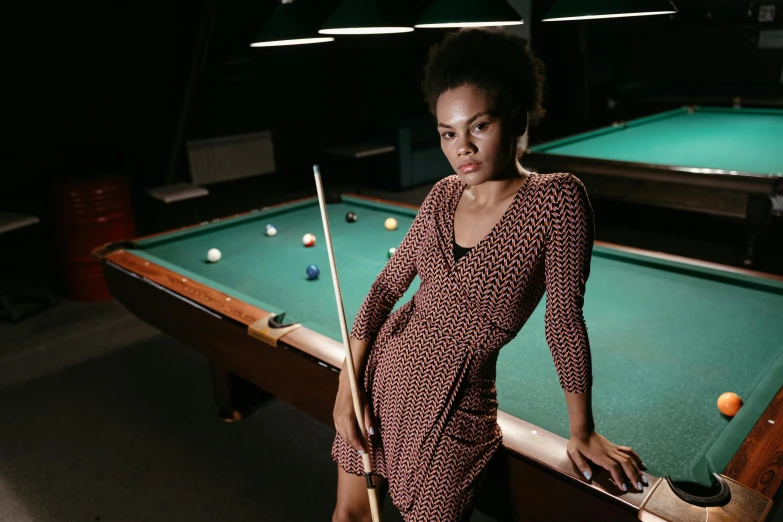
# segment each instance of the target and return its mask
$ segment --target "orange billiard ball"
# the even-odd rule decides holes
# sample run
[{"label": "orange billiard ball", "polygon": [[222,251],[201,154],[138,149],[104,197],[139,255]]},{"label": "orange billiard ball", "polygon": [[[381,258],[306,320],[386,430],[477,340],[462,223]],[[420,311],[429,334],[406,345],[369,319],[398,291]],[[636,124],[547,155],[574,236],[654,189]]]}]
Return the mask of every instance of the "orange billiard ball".
[{"label": "orange billiard ball", "polygon": [[305,247],[313,247],[315,244],[316,239],[314,235],[308,233],[303,236],[303,240],[302,240]]},{"label": "orange billiard ball", "polygon": [[717,402],[718,408],[720,412],[727,416],[732,417],[739,411],[743,403],[741,398],[733,392],[727,392],[720,395]]}]

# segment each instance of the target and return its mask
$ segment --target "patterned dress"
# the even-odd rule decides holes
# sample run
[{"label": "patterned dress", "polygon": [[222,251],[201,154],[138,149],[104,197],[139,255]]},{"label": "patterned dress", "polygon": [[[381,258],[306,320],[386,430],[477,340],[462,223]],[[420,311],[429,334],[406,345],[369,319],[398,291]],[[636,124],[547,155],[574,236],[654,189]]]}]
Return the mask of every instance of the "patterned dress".
[{"label": "patterned dress", "polygon": [[[500,349],[515,337],[537,306],[546,290],[545,333],[563,390],[584,393],[592,384],[589,341],[582,312],[585,284],[589,275],[593,238],[593,211],[581,180],[570,174],[531,174],[492,231],[456,262],[453,254],[454,214],[466,184],[455,174],[441,180],[430,191],[403,242],[373,284],[353,324],[351,336],[370,342],[363,382],[374,417],[375,436],[369,441],[374,471],[388,480],[390,496],[406,522],[460,522],[471,515],[474,495],[488,463],[501,443],[502,435],[497,423],[496,364]],[[347,472],[363,475],[361,457],[337,435],[332,448],[332,458]],[[420,288],[409,302],[388,315],[418,273],[421,280]]]}]

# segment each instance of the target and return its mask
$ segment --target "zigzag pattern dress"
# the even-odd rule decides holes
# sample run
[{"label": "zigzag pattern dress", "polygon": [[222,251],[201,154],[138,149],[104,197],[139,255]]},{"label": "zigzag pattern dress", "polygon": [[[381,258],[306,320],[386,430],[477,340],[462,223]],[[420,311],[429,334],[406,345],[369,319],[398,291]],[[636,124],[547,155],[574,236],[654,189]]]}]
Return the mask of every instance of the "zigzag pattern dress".
[{"label": "zigzag pattern dress", "polygon": [[[500,349],[517,335],[546,292],[545,333],[563,390],[584,393],[592,384],[589,341],[582,311],[585,284],[589,275],[594,231],[593,211],[581,180],[570,174],[531,174],[506,211],[488,235],[457,261],[453,255],[454,214],[466,184],[455,174],[441,180],[430,191],[403,242],[373,284],[353,324],[351,336],[370,342],[363,382],[372,409],[376,434],[369,443],[375,472],[388,479],[390,496],[406,522],[461,522],[471,515],[473,499],[487,465],[501,443],[502,435],[497,423],[496,364]],[[332,446],[332,458],[347,472],[363,475],[361,457],[337,435]],[[409,302],[389,314],[418,273],[421,280],[420,288]]]}]

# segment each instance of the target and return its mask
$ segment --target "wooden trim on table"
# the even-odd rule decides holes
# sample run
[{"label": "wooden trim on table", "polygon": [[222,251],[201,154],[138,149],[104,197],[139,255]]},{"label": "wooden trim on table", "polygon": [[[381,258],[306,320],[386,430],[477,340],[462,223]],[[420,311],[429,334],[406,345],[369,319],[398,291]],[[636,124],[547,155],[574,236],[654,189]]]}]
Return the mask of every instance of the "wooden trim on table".
[{"label": "wooden trim on table", "polygon": [[[592,466],[594,477],[588,482],[574,464],[567,452],[567,439],[532,424],[524,420],[498,410],[497,420],[503,434],[503,447],[515,457],[533,461],[538,464],[568,477],[575,483],[579,483],[584,487],[598,493],[612,497],[619,503],[639,509],[651,489],[646,487],[641,493],[632,487],[627,493],[621,493],[611,480],[611,475],[600,467]],[[650,487],[660,478],[646,472],[641,472],[647,477]]]},{"label": "wooden trim on table", "polygon": [[772,499],[783,481],[783,386],[760,417],[743,444],[733,457],[725,469],[724,474]]},{"label": "wooden trim on table", "polygon": [[610,176],[622,178],[671,183],[720,190],[729,190],[755,195],[768,195],[778,192],[780,182],[783,177],[779,173],[762,174],[692,167],[673,166],[621,161],[587,157],[561,155],[544,152],[529,152],[525,157],[525,164],[533,168],[537,171],[548,170],[573,173],[578,177],[580,173],[601,176]]},{"label": "wooden trim on table", "polygon": [[146,260],[124,250],[119,250],[107,253],[96,250],[94,254],[102,258],[104,262],[108,262],[128,271],[141,276],[201,305],[243,324],[249,325],[271,313],[246,303],[224,293]]},{"label": "wooden trim on table", "polygon": [[[94,252],[96,256],[125,270],[141,276],[180,295],[244,325],[249,326],[272,313],[247,303],[199,282],[191,280],[177,273],[123,250],[109,251],[102,247]],[[318,359],[335,368],[341,368],[344,357],[338,355],[344,350],[342,344],[315,331],[302,327],[286,335],[281,340],[286,344]]]}]

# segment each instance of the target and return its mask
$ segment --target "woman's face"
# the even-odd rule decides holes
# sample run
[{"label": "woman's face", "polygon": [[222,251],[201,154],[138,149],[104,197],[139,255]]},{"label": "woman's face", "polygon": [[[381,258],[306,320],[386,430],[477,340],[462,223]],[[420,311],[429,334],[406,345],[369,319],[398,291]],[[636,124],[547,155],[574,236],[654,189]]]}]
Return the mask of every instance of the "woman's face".
[{"label": "woman's face", "polygon": [[497,178],[499,174],[509,172],[511,168],[516,172],[516,136],[510,133],[502,118],[497,115],[494,100],[483,91],[469,85],[464,85],[443,93],[437,101],[436,114],[441,141],[441,146],[452,167],[465,183],[472,186]]}]

